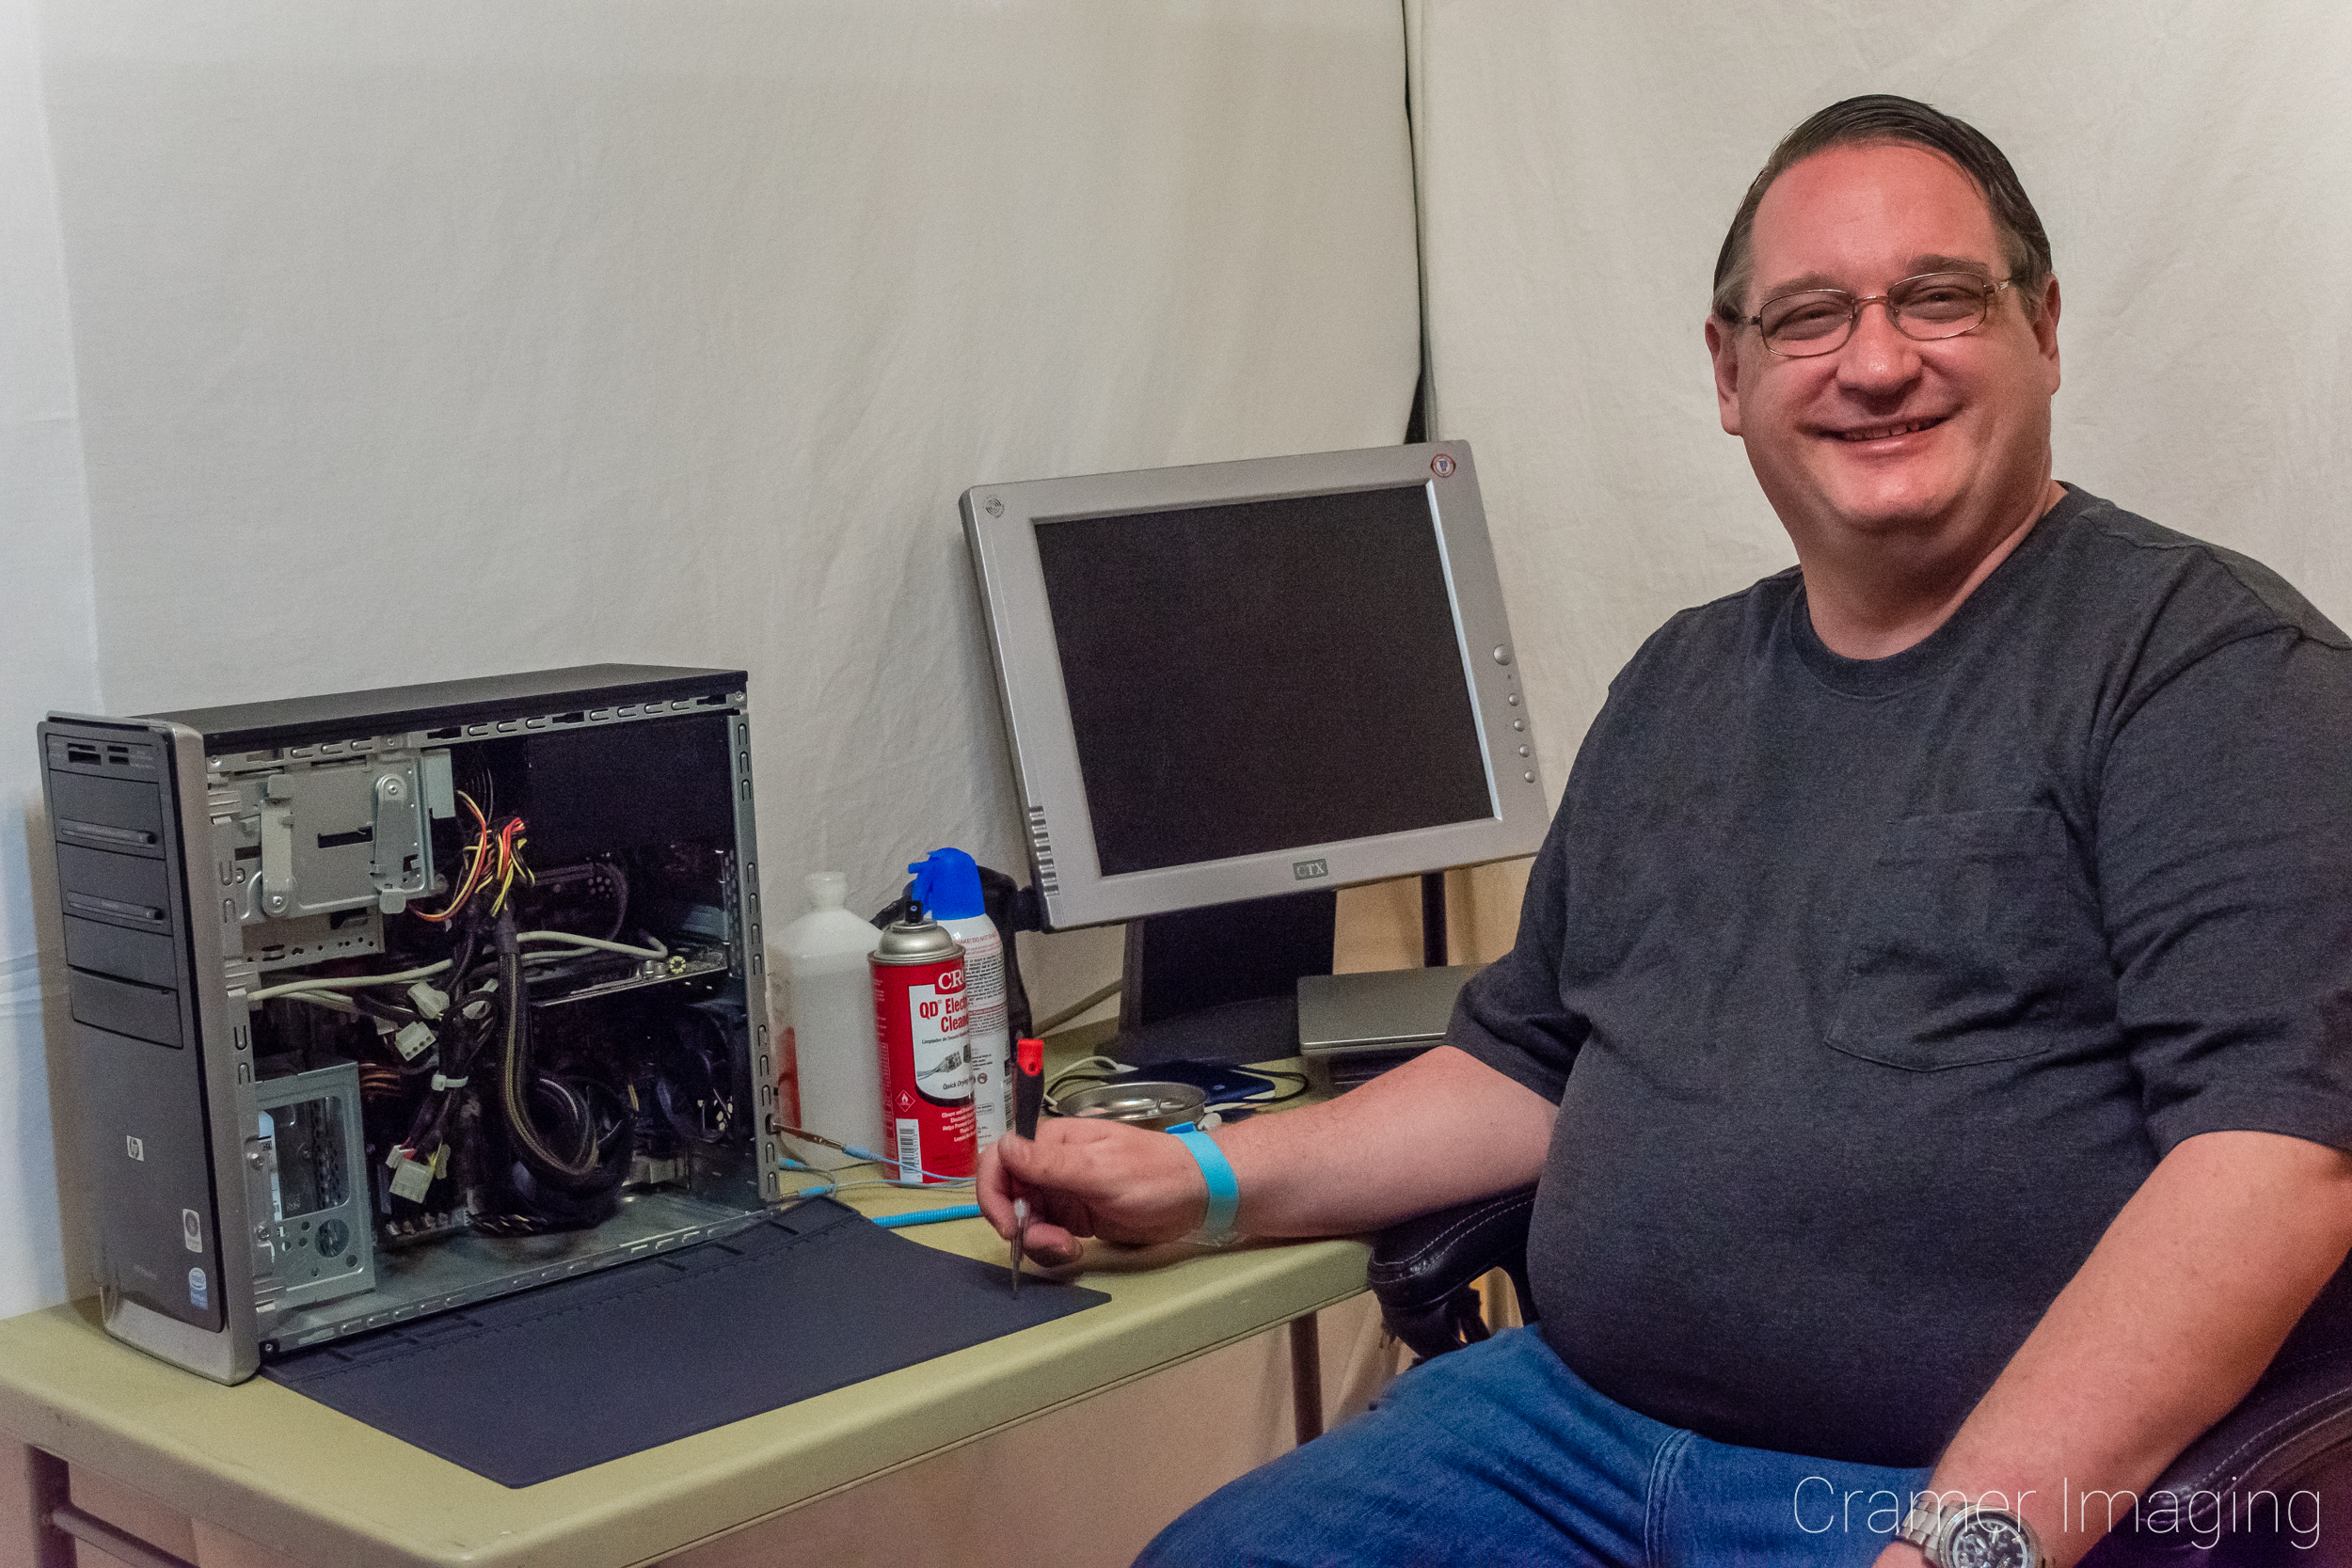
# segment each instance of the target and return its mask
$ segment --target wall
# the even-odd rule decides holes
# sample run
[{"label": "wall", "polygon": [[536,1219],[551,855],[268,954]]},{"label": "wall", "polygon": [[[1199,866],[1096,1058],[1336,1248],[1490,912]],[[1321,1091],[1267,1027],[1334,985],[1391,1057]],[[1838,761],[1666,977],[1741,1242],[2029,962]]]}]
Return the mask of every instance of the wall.
[{"label": "wall", "polygon": [[108,701],[127,710],[612,657],[750,666],[770,819],[760,825],[772,895],[796,908],[800,871],[846,868],[857,903],[880,903],[908,854],[951,841],[1009,863],[1017,844],[954,498],[974,482],[1394,440],[1412,389],[1415,300],[1398,14],[1370,3],[1128,7],[856,3],[361,7],[244,0],[194,12],[152,0],[59,0],[49,17],[49,87],[90,464],[101,657]]},{"label": "wall", "polygon": [[2352,10],[2334,0],[2282,0],[2265,7],[2007,0],[1944,12],[1854,0],[1728,11],[1691,0],[1633,7],[1585,0],[1416,0],[1411,11],[1438,430],[1474,442],[1549,787],[1555,791],[1612,673],[1669,612],[1741,587],[1794,559],[1735,441],[1719,431],[1701,334],[1715,255],[1740,196],[1780,135],[1817,107],[1861,91],[1900,91],[1971,119],[2005,149],[2045,220],[2064,293],[2055,436],[2058,475],[2170,526],[2248,551],[2276,566],[2340,624],[2352,624],[2352,542],[2342,498],[2352,485],[2352,307],[2330,284],[2352,243]]},{"label": "wall", "polygon": [[54,925],[34,894],[35,846],[44,841],[33,727],[53,706],[87,711],[100,705],[92,617],[90,541],[68,325],[67,293],[44,122],[36,19],[30,0],[0,0],[0,1317],[29,1309],[91,1286],[81,1257],[70,1271],[62,1234],[45,1035],[62,1027],[61,987],[43,984],[39,951],[57,952]]},{"label": "wall", "polygon": [[[0,0],[0,329],[8,614],[0,631],[0,1311],[65,1294],[34,956],[31,721],[50,706],[126,712],[603,660],[745,666],[751,671],[768,908],[797,911],[805,871],[846,869],[858,907],[886,902],[913,855],[953,842],[1001,866],[1024,863],[955,497],[977,482],[1394,442],[1417,375],[1418,302],[1400,14],[1392,0],[1308,0],[1103,7],[1073,0],[818,0],[369,5],[347,1]],[[1041,1006],[1073,1001],[1118,970],[1116,931],[1024,944]]]}]

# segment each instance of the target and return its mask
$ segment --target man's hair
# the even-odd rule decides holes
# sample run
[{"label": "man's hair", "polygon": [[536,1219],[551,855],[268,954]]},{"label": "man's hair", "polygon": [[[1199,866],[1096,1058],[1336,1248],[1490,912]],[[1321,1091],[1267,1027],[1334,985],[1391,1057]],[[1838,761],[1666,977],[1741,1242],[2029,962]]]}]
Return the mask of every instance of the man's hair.
[{"label": "man's hair", "polygon": [[2042,222],[2007,158],[1992,141],[1974,127],[1924,103],[1899,96],[1880,94],[1851,98],[1817,112],[1787,135],[1747,190],[1721,249],[1714,275],[1713,313],[1723,322],[1735,325],[1743,320],[1742,300],[1752,277],[1752,227],[1764,194],[1782,173],[1804,159],[1836,147],[1901,144],[1917,146],[1947,156],[1970,176],[1984,197],[2018,296],[2029,320],[2037,318],[2053,267],[2050,245]]}]

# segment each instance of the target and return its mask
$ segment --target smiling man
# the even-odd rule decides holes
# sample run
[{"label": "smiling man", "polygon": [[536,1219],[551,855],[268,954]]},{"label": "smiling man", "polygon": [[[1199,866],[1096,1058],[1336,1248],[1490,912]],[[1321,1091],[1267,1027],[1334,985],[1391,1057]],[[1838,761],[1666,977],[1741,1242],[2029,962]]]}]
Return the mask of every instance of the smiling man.
[{"label": "smiling man", "polygon": [[[2331,1289],[2352,1230],[2352,643],[2269,571],[2052,480],[2059,293],[2042,225],[2005,158],[1975,129],[1907,99],[1837,103],[1793,131],[1752,186],[1723,248],[1707,337],[1721,412],[1796,546],[1798,567],[1669,621],[1621,673],[1585,741],[1528,889],[1517,947],[1467,988],[1445,1047],[1328,1105],[1220,1131],[1246,1231],[1273,1236],[1356,1231],[1541,1177],[1529,1247],[1538,1324],[1407,1373],[1372,1413],[1226,1489],[1170,1528],[1147,1556],[1169,1563],[2072,1563],[2110,1523],[2083,1495],[2137,1492],[2250,1386],[2300,1318],[2352,1309],[2352,1287]],[[1066,1253],[1073,1234],[1160,1240],[1200,1224],[1208,1186],[1178,1139],[1058,1121],[983,1160],[982,1204],[1003,1228],[1015,1193],[1039,1202],[1032,1250]]]},{"label": "smiling man", "polygon": [[[1840,144],[1789,166],[1741,215],[1729,241],[1708,338],[1725,431],[1745,438],[1754,471],[1800,553],[1813,627],[1839,653],[1864,658],[1901,652],[1933,631],[2065,493],[2051,477],[2050,402],[2058,386],[2058,291],[2039,223],[2018,190],[2015,200],[2033,234],[2004,237],[1976,180],[1947,154],[1914,143]],[[1741,316],[1741,298],[1759,300],[1756,314]]]}]

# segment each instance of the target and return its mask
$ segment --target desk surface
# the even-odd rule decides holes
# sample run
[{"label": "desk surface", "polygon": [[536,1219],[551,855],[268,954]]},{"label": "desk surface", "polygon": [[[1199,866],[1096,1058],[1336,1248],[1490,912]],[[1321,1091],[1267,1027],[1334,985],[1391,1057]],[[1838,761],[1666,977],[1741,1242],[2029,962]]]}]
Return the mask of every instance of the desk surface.
[{"label": "desk surface", "polygon": [[[1210,1252],[1180,1245],[1127,1255],[1090,1250],[1083,1282],[1110,1295],[1108,1304],[891,1374],[522,1490],[510,1490],[366,1427],[263,1378],[221,1387],[107,1338],[89,1301],[0,1321],[0,1427],[67,1460],[127,1480],[165,1503],[302,1560],[353,1565],[489,1564],[536,1568],[629,1568],[1353,1296],[1362,1291],[1368,1248],[1358,1241],[1324,1241]],[[901,1234],[950,1252],[1001,1261],[1004,1244],[977,1219],[905,1229]],[[942,1194],[868,1189],[859,1208],[876,1214],[954,1200]]]}]

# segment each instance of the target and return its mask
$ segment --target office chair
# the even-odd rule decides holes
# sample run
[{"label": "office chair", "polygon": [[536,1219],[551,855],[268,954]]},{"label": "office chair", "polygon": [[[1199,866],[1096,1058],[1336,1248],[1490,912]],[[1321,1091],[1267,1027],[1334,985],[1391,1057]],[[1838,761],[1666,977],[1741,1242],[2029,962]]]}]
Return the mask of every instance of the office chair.
[{"label": "office chair", "polygon": [[[2148,1490],[2149,1498],[2169,1491],[2188,1514],[2189,1527],[2163,1534],[2118,1529],[2083,1559],[2080,1568],[2265,1568],[2352,1562],[2352,1520],[2337,1511],[2352,1507],[2352,1264],[2324,1289],[2246,1400],[2186,1449]],[[1367,1278],[1391,1331],[1424,1360],[1488,1337],[1473,1282],[1498,1267],[1509,1273],[1527,1322],[1536,1320],[1527,1275],[1526,1243],[1535,1190],[1533,1186],[1438,1211],[1377,1233]],[[2207,1499],[2249,1498],[2268,1491],[2281,1501],[2256,1509],[2262,1529],[2195,1528]],[[2318,1495],[2299,1535],[2286,1500],[2298,1490]],[[2314,1522],[2333,1532],[2310,1541]]]}]

